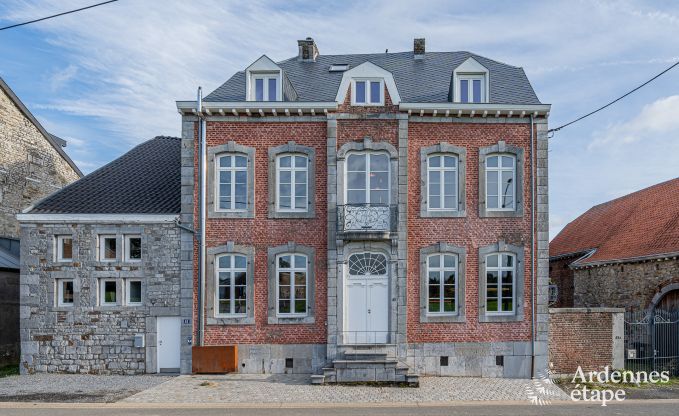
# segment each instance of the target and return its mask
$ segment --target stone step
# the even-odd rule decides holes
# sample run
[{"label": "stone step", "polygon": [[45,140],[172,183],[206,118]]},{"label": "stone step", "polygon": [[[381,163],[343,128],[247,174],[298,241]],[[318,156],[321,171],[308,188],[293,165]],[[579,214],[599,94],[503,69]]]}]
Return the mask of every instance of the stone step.
[{"label": "stone step", "polygon": [[325,375],[311,375],[311,384],[317,385],[321,385],[325,383]]},{"label": "stone step", "polygon": [[410,373],[405,376],[405,380],[410,386],[415,387],[419,387],[419,375],[418,375],[414,373]]},{"label": "stone step", "polygon": [[394,359],[350,359],[348,360],[334,360],[333,365],[335,369],[344,368],[349,368],[358,369],[363,368],[367,369],[386,368],[391,368],[395,370],[398,363],[398,361]]},{"label": "stone step", "polygon": [[350,360],[364,360],[368,359],[370,360],[383,359],[381,360],[387,359],[389,353],[378,351],[371,351],[365,350],[367,351],[348,351],[344,353],[345,359]]}]

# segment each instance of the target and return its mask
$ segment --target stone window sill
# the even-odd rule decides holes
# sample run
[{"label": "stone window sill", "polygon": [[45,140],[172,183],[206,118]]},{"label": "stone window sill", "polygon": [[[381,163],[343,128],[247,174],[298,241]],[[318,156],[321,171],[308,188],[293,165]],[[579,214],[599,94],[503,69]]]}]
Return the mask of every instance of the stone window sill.
[{"label": "stone window sill", "polygon": [[268,319],[268,324],[274,325],[275,324],[311,324],[315,322],[315,318],[313,316],[297,317],[286,317],[270,316]]},{"label": "stone window sill", "polygon": [[218,317],[207,317],[207,325],[254,325],[255,323],[254,317],[229,317],[222,316]]},{"label": "stone window sill", "polygon": [[466,316],[457,314],[452,314],[430,315],[424,314],[421,318],[421,323],[466,323]]},{"label": "stone window sill", "polygon": [[481,323],[516,322],[523,321],[523,316],[514,314],[512,315],[479,315],[479,322]]}]

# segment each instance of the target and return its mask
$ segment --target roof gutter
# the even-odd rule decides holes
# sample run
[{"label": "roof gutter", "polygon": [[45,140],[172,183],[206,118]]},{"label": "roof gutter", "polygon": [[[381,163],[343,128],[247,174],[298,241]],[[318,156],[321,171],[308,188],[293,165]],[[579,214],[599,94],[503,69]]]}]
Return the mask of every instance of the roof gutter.
[{"label": "roof gutter", "polygon": [[59,213],[22,213],[16,215],[17,220],[22,223],[80,223],[127,224],[172,223],[179,218],[179,214],[89,214],[67,213],[63,214]]},{"label": "roof gutter", "polygon": [[290,101],[250,102],[245,101],[237,102],[204,102],[200,103],[196,101],[176,101],[178,111],[185,116],[190,114],[208,116],[250,116],[254,115],[265,116],[274,116],[317,115],[323,115],[337,110],[339,105],[335,102],[300,102]]},{"label": "roof gutter", "polygon": [[521,118],[529,116],[547,118],[551,109],[551,104],[502,104],[480,103],[457,103],[453,102],[445,103],[411,103],[401,102],[399,106],[400,111],[406,112],[410,115],[423,115],[443,116],[447,117],[451,116],[490,117],[499,117],[501,116],[510,118],[514,116]]}]

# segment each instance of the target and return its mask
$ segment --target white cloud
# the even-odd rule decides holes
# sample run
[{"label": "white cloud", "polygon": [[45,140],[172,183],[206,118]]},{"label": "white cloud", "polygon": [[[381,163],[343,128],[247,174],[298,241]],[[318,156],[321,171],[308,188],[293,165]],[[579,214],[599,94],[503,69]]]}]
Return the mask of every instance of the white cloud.
[{"label": "white cloud", "polygon": [[602,134],[595,138],[590,145],[590,149],[595,147],[604,146],[614,143],[618,146],[622,144],[629,144],[653,137],[664,136],[668,139],[675,140],[677,131],[679,131],[679,95],[674,95],[665,97],[645,106],[638,114],[628,121],[612,125]]},{"label": "white cloud", "polygon": [[70,81],[77,75],[78,69],[76,66],[71,64],[62,69],[57,71],[50,76],[50,85],[52,92],[56,92],[60,90]]}]

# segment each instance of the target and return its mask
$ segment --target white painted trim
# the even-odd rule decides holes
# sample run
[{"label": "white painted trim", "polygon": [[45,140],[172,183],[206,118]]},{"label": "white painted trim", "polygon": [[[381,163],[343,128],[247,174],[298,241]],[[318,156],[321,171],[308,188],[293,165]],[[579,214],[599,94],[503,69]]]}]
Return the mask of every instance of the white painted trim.
[{"label": "white painted trim", "polygon": [[347,92],[350,86],[352,79],[361,78],[366,78],[370,79],[379,78],[383,79],[389,93],[391,100],[394,105],[398,105],[401,101],[392,73],[368,61],[360,65],[344,72],[336,97],[336,103],[342,103],[345,101]]},{"label": "white painted trim", "polygon": [[[277,80],[276,101],[282,101],[282,69],[272,60],[267,55],[262,55],[262,56],[246,68],[246,99],[249,101],[255,101],[255,95],[253,81],[257,76],[267,76],[275,75]],[[265,92],[267,88],[265,85]]]},{"label": "white painted trim", "polygon": [[[126,278],[124,283],[125,291],[125,306],[142,306],[144,301],[143,284],[141,278]],[[141,286],[140,289],[140,302],[131,302],[130,299],[131,290],[130,289],[132,282],[139,282]]]},{"label": "white painted trim", "polygon": [[[214,277],[215,281],[214,300],[214,318],[242,318],[247,317],[248,299],[248,260],[247,256],[241,253],[230,253],[221,253],[214,256]],[[231,273],[229,288],[230,295],[228,299],[230,303],[230,309],[235,311],[235,274],[238,272],[242,272],[246,273],[246,282],[245,289],[246,296],[245,300],[246,304],[246,313],[240,313],[231,312],[225,313],[219,313],[219,309],[220,295],[219,297],[220,287],[219,276],[220,272],[227,272]],[[222,257],[231,257],[230,267],[222,268],[219,267],[219,259]],[[246,262],[245,268],[240,268],[235,266],[235,257],[241,257],[245,258]]]},{"label": "white painted trim", "polygon": [[453,70],[453,79],[454,101],[459,103],[461,100],[459,83],[461,79],[466,77],[471,78],[477,78],[482,77],[483,81],[482,90],[482,95],[485,103],[489,103],[489,95],[490,73],[488,69],[472,57],[470,57]]},{"label": "white painted trim", "polygon": [[[355,78],[351,80],[352,95],[351,93],[351,106],[384,106],[385,97],[384,96],[384,80],[381,78]],[[365,82],[365,102],[357,102],[356,99],[357,96],[356,91],[356,82]],[[379,82],[379,98],[378,102],[372,102],[371,83],[374,82]]]},{"label": "white painted trim", "polygon": [[[248,116],[255,114],[259,115],[259,109],[267,115],[278,116],[295,114],[300,112],[315,115],[321,115],[330,111],[336,111],[338,107],[337,102],[305,102],[287,101],[251,102],[244,101],[240,102],[202,102],[203,115],[218,117],[223,115]],[[176,103],[179,113],[188,115],[198,114],[197,105],[196,101],[177,101]]]},{"label": "white painted trim", "polygon": [[[73,278],[58,278],[60,279],[55,279],[57,288],[57,307],[73,307],[75,303],[75,284]],[[72,282],[73,298],[72,302],[68,303],[63,301],[64,292],[63,289],[63,284],[67,282]]]},{"label": "white painted trim", "polygon": [[130,239],[135,238],[140,239],[140,245],[141,245],[142,239],[141,234],[125,234],[123,240],[123,256],[124,262],[134,263],[138,263],[142,261],[144,250],[142,246],[141,249],[141,254],[142,258],[136,259],[132,259],[130,256],[130,250],[131,246]]},{"label": "white painted trim", "polygon": [[[55,252],[56,256],[55,261],[58,262],[69,262],[73,261],[73,239],[72,235],[56,235],[55,238],[55,242],[56,248]],[[71,239],[71,249],[72,247],[71,257],[67,258],[63,257],[63,239]]]},{"label": "white painted trim", "polygon": [[119,223],[128,224],[165,223],[177,221],[179,214],[36,214],[24,213],[26,214],[17,214],[17,221],[24,223],[90,223],[113,224]]},{"label": "white painted trim", "polygon": [[[275,273],[276,283],[275,287],[276,295],[275,311],[278,318],[294,318],[305,317],[309,315],[309,266],[309,257],[305,254],[298,252],[285,252],[275,256]],[[280,301],[279,297],[280,293],[280,272],[286,272],[290,273],[290,279],[289,283],[290,291],[290,313],[280,312]],[[295,290],[298,285],[295,282],[295,272],[305,272],[305,303],[306,309],[304,313],[300,313],[294,312],[296,297]],[[291,260],[291,266],[286,268],[281,268],[279,264],[279,258],[284,256],[290,256]],[[293,266],[296,256],[304,257],[304,268]]]},{"label": "white painted trim", "polygon": [[486,110],[490,114],[500,111],[499,115],[507,115],[511,112],[518,114],[525,110],[526,114],[533,113],[538,115],[547,117],[551,108],[551,104],[500,104],[478,103],[400,103],[399,106],[400,111],[422,112],[432,114],[435,110],[439,113],[445,113],[446,109],[453,116],[460,112],[463,114],[470,114],[472,111],[481,114]]}]

